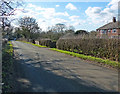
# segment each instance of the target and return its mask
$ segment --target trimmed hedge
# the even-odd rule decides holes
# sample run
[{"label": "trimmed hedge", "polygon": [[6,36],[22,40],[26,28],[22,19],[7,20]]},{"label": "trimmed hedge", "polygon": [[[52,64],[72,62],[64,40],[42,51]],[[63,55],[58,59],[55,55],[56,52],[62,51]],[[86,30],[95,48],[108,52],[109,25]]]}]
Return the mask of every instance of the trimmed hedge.
[{"label": "trimmed hedge", "polygon": [[56,42],[49,39],[40,39],[39,42],[40,45],[46,46],[52,48],[56,48]]},{"label": "trimmed hedge", "polygon": [[40,45],[44,45],[45,46],[50,47],[51,40],[49,39],[40,39],[39,42]]},{"label": "trimmed hedge", "polygon": [[49,49],[52,50],[56,51],[70,55],[76,57],[78,57],[85,60],[96,61],[96,62],[106,64],[116,68],[120,68],[120,63],[115,61],[111,61],[107,59],[105,61],[104,59],[91,56],[87,56],[85,55],[72,52],[61,50],[54,48]]},{"label": "trimmed hedge", "polygon": [[120,50],[120,42],[119,44],[118,39],[107,39],[91,38],[82,38],[76,39],[78,38],[74,39],[76,38],[72,39],[59,39],[56,44],[56,47],[59,49],[73,52],[81,54],[88,55],[100,58],[107,59],[115,61],[118,61],[118,55],[120,54],[118,54]]}]

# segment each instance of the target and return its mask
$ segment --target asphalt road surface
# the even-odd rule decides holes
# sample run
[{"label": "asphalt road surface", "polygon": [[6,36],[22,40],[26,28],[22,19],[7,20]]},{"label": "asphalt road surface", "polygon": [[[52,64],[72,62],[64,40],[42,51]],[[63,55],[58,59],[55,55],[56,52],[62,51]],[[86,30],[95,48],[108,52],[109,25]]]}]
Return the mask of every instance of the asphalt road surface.
[{"label": "asphalt road surface", "polygon": [[41,48],[28,44],[16,41],[12,41],[12,42],[14,46],[15,59],[16,59],[14,63],[15,65],[16,78],[15,79],[16,81],[15,92],[114,92],[118,91],[118,72],[114,70],[109,69],[104,67],[101,67],[99,66],[84,60],[61,53],[54,51],[49,50],[49,48]]}]

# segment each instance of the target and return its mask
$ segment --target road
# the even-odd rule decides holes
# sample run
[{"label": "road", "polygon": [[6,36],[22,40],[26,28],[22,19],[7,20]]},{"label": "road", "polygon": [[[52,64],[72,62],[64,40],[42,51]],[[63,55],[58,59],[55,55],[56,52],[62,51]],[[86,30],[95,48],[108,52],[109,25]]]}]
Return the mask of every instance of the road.
[{"label": "road", "polygon": [[15,65],[16,79],[15,77],[16,83],[17,83],[15,87],[16,87],[15,91],[20,92],[110,92],[117,91],[118,89],[118,72],[114,70],[109,69],[104,67],[101,67],[92,63],[88,61],[82,60],[78,58],[74,57],[61,53],[54,51],[49,50],[49,48],[41,48],[28,44],[16,41],[12,41],[14,47],[14,51],[16,62],[14,63]]}]

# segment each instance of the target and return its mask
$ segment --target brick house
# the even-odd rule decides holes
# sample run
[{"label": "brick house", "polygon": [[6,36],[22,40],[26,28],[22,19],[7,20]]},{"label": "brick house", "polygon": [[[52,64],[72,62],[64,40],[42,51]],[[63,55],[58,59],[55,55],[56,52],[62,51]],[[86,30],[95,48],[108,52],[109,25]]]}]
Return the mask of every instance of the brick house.
[{"label": "brick house", "polygon": [[97,29],[98,34],[96,35],[101,38],[107,37],[112,38],[118,38],[120,35],[120,22],[118,21],[116,21],[116,17],[113,17],[113,22],[111,22],[107,24],[106,24],[103,26]]}]

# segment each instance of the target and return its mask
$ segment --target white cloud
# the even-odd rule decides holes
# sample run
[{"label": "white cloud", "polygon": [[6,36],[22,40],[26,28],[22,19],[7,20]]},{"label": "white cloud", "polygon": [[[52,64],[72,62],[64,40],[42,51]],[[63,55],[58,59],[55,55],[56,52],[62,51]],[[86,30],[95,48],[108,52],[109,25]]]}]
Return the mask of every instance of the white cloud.
[{"label": "white cloud", "polygon": [[81,25],[80,22],[75,22],[71,25],[76,26]]},{"label": "white cloud", "polygon": [[[120,2],[120,0],[113,0],[108,4],[108,7],[110,6],[110,8],[111,10],[118,10],[118,2]],[[119,4],[120,4],[120,3]]]},{"label": "white cloud", "polygon": [[43,31],[46,31],[49,25],[48,23],[41,23],[43,24],[39,24],[40,28],[42,28]]},{"label": "white cloud", "polygon": [[36,6],[32,4],[28,4],[27,7],[33,8],[37,7]]},{"label": "white cloud", "polygon": [[112,17],[113,19],[114,15],[117,19],[117,15],[118,11],[117,13],[118,7],[118,1],[120,1],[120,0],[113,0],[106,6],[107,7],[103,9],[100,7],[88,7],[88,8],[85,12],[88,17],[88,21],[90,21],[95,24],[100,24],[101,23],[105,24],[112,21]]},{"label": "white cloud", "polygon": [[72,16],[69,17],[69,18],[72,24],[71,25],[75,27],[80,27],[81,25],[85,25],[86,24],[86,20],[80,18],[80,16],[74,15]]},{"label": "white cloud", "polygon": [[[80,27],[78,26],[85,25],[86,24],[86,20],[80,19],[76,19],[78,20],[73,21],[72,25],[75,27]],[[88,24],[88,23],[87,22],[87,24]]]},{"label": "white cloud", "polygon": [[59,18],[55,18],[50,21],[55,24],[60,23],[67,23],[68,21],[64,19]]},{"label": "white cloud", "polygon": [[100,19],[101,13],[101,8],[99,7],[88,7],[88,8],[85,12],[89,19],[91,19],[93,23],[97,23],[97,19]]},{"label": "white cloud", "polygon": [[15,16],[21,18],[19,17],[29,16],[35,18],[38,23],[39,27],[40,26],[45,32],[47,28],[49,26],[51,26],[57,23],[66,23],[67,21],[67,20],[59,18],[56,18],[62,16],[69,17],[69,15],[66,11],[64,12],[56,12],[55,8],[45,8],[40,6],[32,5],[34,4],[29,4],[26,8],[26,9],[28,12],[27,13],[23,13],[18,11],[16,13],[17,15]]},{"label": "white cloud", "polygon": [[77,7],[70,3],[68,3],[65,8],[68,9],[73,10],[77,10]]},{"label": "white cloud", "polygon": [[59,7],[61,5],[56,5],[56,7]]},{"label": "white cloud", "polygon": [[[26,9],[27,11],[28,12],[24,13],[23,12],[18,10],[16,11],[15,12],[16,15],[13,16],[16,18],[20,18],[26,16],[36,18],[38,18],[36,17],[40,14],[38,12],[34,11],[31,9]],[[33,14],[34,14],[34,15],[33,16]]]},{"label": "white cloud", "polygon": [[113,0],[107,5],[110,6],[108,5],[113,5],[119,2],[120,0]]},{"label": "white cloud", "polygon": [[40,11],[46,10],[44,9],[46,8],[37,7],[36,5],[35,10]]},{"label": "white cloud", "polygon": [[39,26],[41,27],[43,31],[46,31],[49,26],[52,26],[58,23],[62,23],[66,24],[68,21],[64,19],[58,18],[54,18],[47,20],[46,20],[42,18],[41,17],[38,21]]},{"label": "white cloud", "polygon": [[[47,27],[50,26],[54,25],[58,23],[70,24],[71,25],[76,26],[80,26],[80,23],[84,23],[84,21],[80,20],[80,17],[76,15],[70,16],[66,11],[62,12],[59,12],[54,9],[56,8],[45,8],[40,6],[32,5],[34,4],[29,4],[26,8],[25,10],[28,12],[23,13],[23,12],[18,10],[14,12],[17,14],[13,17],[18,18],[20,18],[26,16],[35,18],[38,23],[39,26],[45,31],[46,31]],[[63,18],[64,17],[68,17],[70,20],[69,21]],[[13,24],[14,26],[16,25],[14,24]]]},{"label": "white cloud", "polygon": [[79,19],[80,17],[75,15],[74,16],[70,16],[69,18],[71,21],[75,21]]},{"label": "white cloud", "polygon": [[66,12],[56,12],[54,8],[47,8],[43,11],[39,13],[43,16],[43,17],[47,19],[51,19],[57,16],[68,16],[70,15]]},{"label": "white cloud", "polygon": [[52,19],[58,16],[68,16],[70,15],[66,12],[56,12],[55,8],[45,8],[31,4],[28,4],[28,5],[25,10],[28,12],[24,13],[23,12],[18,10],[16,11],[15,12],[16,15],[13,17],[18,18],[26,16],[32,17],[36,19],[39,19],[39,17],[42,17],[46,19]]},{"label": "white cloud", "polygon": [[68,16],[70,15],[66,12],[61,13],[63,12],[58,12],[53,15],[58,16]]},{"label": "white cloud", "polygon": [[40,12],[40,15],[47,19],[52,19],[53,18],[55,13],[55,9],[53,8],[47,8],[45,9],[43,10],[45,11]]},{"label": "white cloud", "polygon": [[43,8],[39,6],[34,6],[36,5],[29,4],[28,7],[34,7],[35,11],[37,11],[39,14],[40,15],[47,19],[51,19],[56,16],[68,16],[70,15],[66,12],[57,12],[56,13],[55,8]]}]

